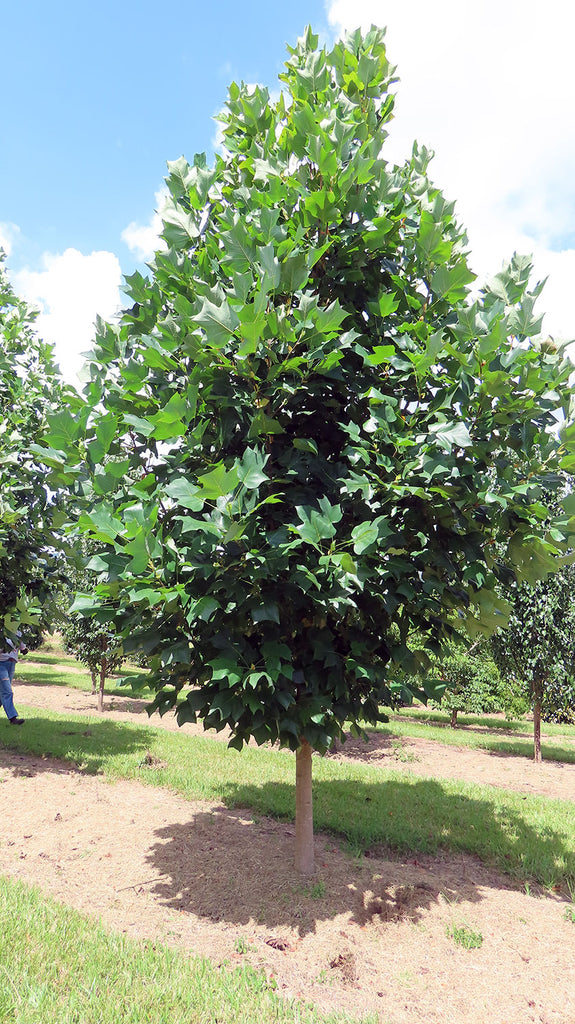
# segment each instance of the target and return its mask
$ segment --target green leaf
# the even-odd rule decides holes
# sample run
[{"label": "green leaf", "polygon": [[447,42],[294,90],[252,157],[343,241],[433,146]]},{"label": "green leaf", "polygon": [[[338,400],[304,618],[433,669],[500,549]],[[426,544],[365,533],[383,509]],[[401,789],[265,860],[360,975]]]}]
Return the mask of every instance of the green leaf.
[{"label": "green leaf", "polygon": [[199,226],[195,217],[181,206],[174,203],[165,205],[162,211],[162,217],[163,227],[162,234],[168,244],[177,249],[187,248],[197,239],[200,233]]},{"label": "green leaf", "polygon": [[229,495],[235,488],[239,482],[239,468],[237,465],[227,470],[223,462],[221,462],[209,472],[198,477],[198,484],[200,485],[202,497],[206,500],[214,500]]},{"label": "green leaf", "polygon": [[280,276],[279,287],[281,291],[291,294],[303,288],[308,281],[310,272],[306,258],[305,253],[297,253],[286,258],[280,265]]},{"label": "green leaf", "polygon": [[113,515],[111,511],[101,504],[89,512],[84,513],[80,516],[79,523],[80,528],[87,532],[89,532],[96,538],[105,541],[114,541],[123,531],[123,525],[121,520]]},{"label": "green leaf", "polygon": [[257,489],[260,485],[269,479],[263,471],[269,457],[254,449],[248,449],[245,453],[241,462],[237,467],[239,480],[248,489]]},{"label": "green leaf", "polygon": [[466,261],[462,259],[452,267],[440,266],[432,276],[431,286],[433,293],[454,302],[463,300],[468,292],[468,286],[476,279],[476,275],[468,268]]},{"label": "green leaf", "polygon": [[264,621],[272,621],[279,624],[280,620],[279,609],[277,603],[270,601],[266,601],[260,606],[251,610],[251,616],[254,623],[258,623]]},{"label": "green leaf", "polygon": [[367,354],[367,362],[373,366],[378,366],[389,362],[396,354],[396,349],[394,345],[375,345],[372,353]]},{"label": "green leaf", "polygon": [[378,527],[371,522],[367,521],[355,526],[351,534],[354,550],[356,554],[361,554],[374,544],[378,538]]},{"label": "green leaf", "polygon": [[200,311],[194,315],[196,322],[204,328],[208,344],[216,348],[223,348],[229,341],[231,336],[234,335],[239,325],[239,319],[229,304],[224,300],[219,306],[203,297]]},{"label": "green leaf", "polygon": [[298,450],[310,452],[317,456],[318,454],[318,448],[316,443],[313,439],[307,438],[295,438],[293,441],[293,446]]},{"label": "green leaf", "polygon": [[429,428],[430,433],[434,434],[439,445],[445,450],[450,452],[453,446],[467,448],[471,447],[473,443],[467,427],[461,422],[453,423],[439,423],[431,424]]},{"label": "green leaf", "polygon": [[154,432],[154,424],[152,421],[144,419],[135,415],[126,413],[124,416],[124,420],[127,425],[146,438],[151,436]]},{"label": "green leaf", "polygon": [[220,604],[215,598],[208,596],[202,596],[196,603],[194,609],[194,617],[203,621],[208,622],[216,610],[220,609]]},{"label": "green leaf", "polygon": [[67,409],[54,414],[49,417],[49,427],[44,439],[50,447],[59,450],[66,450],[74,446],[80,435],[81,428],[81,424]]},{"label": "green leaf", "polygon": [[341,510],[338,505],[332,509],[327,501],[327,509],[325,503],[320,513],[314,508],[295,507],[301,523],[291,527],[300,537],[304,541],[318,548],[321,540],[329,539],[335,536],[334,515],[338,510],[341,519]]},{"label": "green leaf", "polygon": [[271,434],[283,434],[284,429],[278,421],[272,417],[268,416],[263,410],[258,410],[254,416],[247,436],[249,440],[262,435]]},{"label": "green leaf", "polygon": [[78,593],[69,609],[69,614],[73,614],[76,613],[84,615],[89,615],[99,608],[99,600],[92,594],[88,594]]},{"label": "green leaf", "polygon": [[195,511],[201,511],[204,506],[205,495],[200,496],[200,489],[185,478],[179,477],[167,484],[165,489],[167,494],[185,508]]}]

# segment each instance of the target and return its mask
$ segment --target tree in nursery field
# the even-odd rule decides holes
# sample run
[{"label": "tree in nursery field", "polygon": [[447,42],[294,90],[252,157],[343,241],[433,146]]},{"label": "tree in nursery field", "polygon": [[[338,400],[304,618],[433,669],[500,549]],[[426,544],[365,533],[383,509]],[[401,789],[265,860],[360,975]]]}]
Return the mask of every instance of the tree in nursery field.
[{"label": "tree in nursery field", "polygon": [[75,615],[70,617],[64,629],[65,646],[67,651],[74,654],[77,659],[88,667],[92,682],[92,693],[97,696],[97,708],[99,712],[103,711],[105,680],[122,665],[123,653],[115,628],[111,625],[98,622],[95,617]]},{"label": "tree in nursery field", "polygon": [[[569,720],[569,694],[573,700],[573,681],[575,674],[575,566],[566,566],[562,571],[530,585],[525,583],[515,589],[507,628],[494,634],[491,639],[495,659],[501,671],[522,682],[527,690],[533,710],[534,738],[534,761],[541,762],[541,716],[551,719]],[[566,506],[575,512],[575,496],[571,495],[566,499]],[[575,711],[575,700],[571,712]]]},{"label": "tree in nursery field", "polygon": [[[132,302],[117,326],[99,323],[84,400],[65,424],[56,418],[43,457],[58,479],[76,479],[77,528],[103,547],[89,564],[97,580],[96,598],[79,598],[76,608],[122,618],[124,646],[146,652],[160,714],[175,708],[179,724],[200,719],[207,728],[231,730],[230,745],[239,749],[250,739],[288,746],[296,752],[296,867],[303,873],[313,872],[312,751],[325,752],[335,740],[380,720],[399,677],[429,668],[429,657],[457,634],[487,633],[505,621],[507,604],[497,596],[497,584],[517,571],[534,578],[554,569],[564,547],[563,534],[542,530],[538,478],[546,474],[549,488],[561,456],[553,427],[557,410],[569,416],[571,363],[531,339],[541,329],[532,307],[541,288],[529,289],[529,260],[516,257],[472,303],[465,237],[449,204],[426,176],[430,154],[415,147],[411,158],[399,168],[385,161],[385,144],[393,110],[392,75],[381,29],[355,33],[326,52],[309,29],[290,52],[277,101],[263,88],[232,84],[223,118],[224,153],[209,167],[203,155],[169,164],[169,199],[163,211],[164,250],[157,252],[149,279],[136,274],[127,280]],[[423,642],[409,645],[414,630]]]},{"label": "tree in nursery field", "polygon": [[446,687],[440,701],[441,709],[450,712],[450,726],[456,729],[459,712],[466,714],[483,714],[503,710],[503,697],[500,677],[492,658],[487,639],[480,643],[476,640],[469,650],[455,648],[446,650],[436,663],[434,668],[435,674]]},{"label": "tree in nursery field", "polygon": [[62,495],[49,491],[47,485],[47,469],[32,452],[32,446],[42,441],[46,427],[46,418],[64,406],[66,393],[54,361],[51,347],[40,340],[34,330],[35,312],[14,294],[4,268],[4,255],[0,250],[0,646],[13,635],[19,626],[40,628],[49,625],[54,608],[54,600],[64,567],[63,559],[58,553],[60,528],[65,518],[62,509]]}]

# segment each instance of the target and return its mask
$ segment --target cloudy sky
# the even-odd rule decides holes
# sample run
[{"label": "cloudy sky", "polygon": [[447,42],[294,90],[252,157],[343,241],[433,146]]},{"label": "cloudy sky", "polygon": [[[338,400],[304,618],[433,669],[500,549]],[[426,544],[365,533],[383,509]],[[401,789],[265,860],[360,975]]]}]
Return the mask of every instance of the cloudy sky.
[{"label": "cloudy sky", "polygon": [[153,250],[157,208],[167,161],[205,150],[211,159],[217,134],[213,116],[222,107],[230,80],[258,82],[274,89],[287,50],[309,22],[327,44],[345,30],[377,24],[387,26],[388,56],[398,68],[396,115],[389,141],[389,160],[400,160],[409,153],[414,137],[436,151],[431,175],[456,205],[470,238],[473,267],[483,280],[516,251],[533,253],[537,277],[550,276],[539,306],[547,311],[544,329],[558,337],[575,338],[575,312],[571,294],[575,270],[575,133],[572,43],[575,31],[575,7],[562,0],[434,0],[292,0],[288,3],[175,0],[164,9],[150,0],[103,0],[91,6],[65,0],[24,0],[4,6],[2,17],[3,100],[0,145],[0,245],[8,252],[8,269],[16,290],[41,308],[39,330],[54,343],[62,369],[71,378],[90,344],[95,315],[111,317],[122,302],[121,277],[143,267]]}]

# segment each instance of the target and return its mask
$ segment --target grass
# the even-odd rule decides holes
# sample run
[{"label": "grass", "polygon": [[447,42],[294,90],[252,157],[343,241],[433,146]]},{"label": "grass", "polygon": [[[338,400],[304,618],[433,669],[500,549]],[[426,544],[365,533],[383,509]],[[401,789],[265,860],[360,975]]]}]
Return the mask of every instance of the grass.
[{"label": "grass", "polygon": [[[477,728],[509,733],[520,733],[531,735],[532,722],[526,718],[510,719],[489,715],[468,714],[458,712],[456,733],[460,727],[467,728]],[[440,710],[434,710],[417,704],[398,710],[387,710],[391,717],[408,721],[412,720],[426,724],[436,724],[446,728],[450,728],[450,714]],[[542,730],[549,735],[562,736],[575,741],[575,725],[550,723],[542,722]]]},{"label": "grass", "polygon": [[[314,813],[316,826],[345,839],[353,850],[359,853],[379,845],[398,851],[465,851],[516,878],[534,880],[547,887],[575,883],[575,820],[572,803],[453,780],[420,778],[367,765],[314,758]],[[132,778],[156,786],[164,786],[186,798],[219,801],[227,807],[248,807],[254,812],[293,821],[295,760],[288,752],[250,747],[239,753],[206,736],[195,737],[145,725],[22,709],[27,720],[25,729],[13,730],[8,724],[0,723],[0,744],[26,753],[63,758],[87,772],[100,773],[109,779]]]},{"label": "grass", "polygon": [[[18,661],[17,684],[52,685],[63,686],[84,691],[91,691],[92,687],[90,672],[71,655],[66,654],[57,644],[52,643],[48,648],[44,646]],[[120,679],[132,680],[142,675],[143,670],[128,663],[115,675],[106,680],[105,696],[128,696],[135,695],[150,698],[151,694],[147,688],[134,690],[128,685],[121,685]]]},{"label": "grass", "polygon": [[[390,712],[390,722],[376,729],[395,738],[405,736],[426,738],[449,746],[463,746],[473,749],[484,749],[499,753],[531,757],[533,749],[529,723],[523,720],[507,720],[490,716],[458,715],[458,729],[451,729],[447,713],[414,706],[399,712]],[[91,676],[73,656],[66,653],[59,638],[52,635],[42,647],[18,663],[18,681],[22,683],[61,685],[87,691],[91,690]],[[575,726],[543,723],[542,753],[545,760],[575,763]],[[151,700],[151,691],[144,689],[131,689],[129,685],[115,685],[113,676],[106,684],[106,696],[140,696]],[[142,669],[128,663],[117,675],[128,682],[142,674]],[[400,761],[412,760],[413,756],[396,746],[396,756]],[[485,729],[511,734],[509,738],[501,739],[497,736],[486,735]],[[568,742],[548,743],[548,736],[560,737]],[[525,734],[516,738],[511,738],[514,733]]]},{"label": "grass", "polygon": [[[448,717],[439,713],[426,713],[430,718],[419,715],[407,718],[404,712],[399,715],[391,712],[389,723],[378,725],[374,731],[394,737],[424,738],[449,746],[488,750],[493,752],[533,758],[533,740],[529,733],[529,724],[525,722],[503,723],[498,719],[498,728],[502,729],[504,725],[516,732],[520,729],[525,733],[525,737],[501,738],[477,729],[478,724],[490,729],[488,723],[494,720],[471,716],[461,717],[461,727],[450,729],[448,722]],[[566,725],[556,725],[544,723],[542,727],[542,755],[544,760],[575,764],[575,727]],[[545,738],[546,734],[561,738],[556,742],[551,743]]]},{"label": "grass", "polygon": [[[234,969],[224,965],[219,967],[202,958],[188,956],[157,943],[135,941],[111,932],[76,912],[42,896],[37,890],[0,877],[0,1020],[5,1024],[146,1024],[249,1024],[255,1020],[286,1024],[353,1024],[345,1014],[323,1015],[310,1006],[282,999],[275,993],[275,982],[246,963]],[[373,1024],[374,1017],[364,1019],[364,1024]]]},{"label": "grass", "polygon": [[447,928],[446,932],[448,936],[452,938],[456,945],[459,945],[466,949],[480,948],[483,942],[483,937],[481,933],[473,931],[464,926],[456,926],[454,925]]}]

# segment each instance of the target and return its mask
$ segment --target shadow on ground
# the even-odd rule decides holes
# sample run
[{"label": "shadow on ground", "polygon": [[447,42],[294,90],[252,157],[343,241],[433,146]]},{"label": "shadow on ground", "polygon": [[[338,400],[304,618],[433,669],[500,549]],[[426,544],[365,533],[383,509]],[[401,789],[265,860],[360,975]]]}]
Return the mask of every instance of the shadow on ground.
[{"label": "shadow on ground", "polygon": [[142,752],[143,757],[155,738],[155,730],[141,726],[132,727],[106,719],[99,720],[92,717],[45,717],[36,711],[31,712],[25,711],[25,726],[16,727],[0,720],[0,764],[9,767],[17,755],[32,755],[34,762],[27,774],[55,770],[55,759],[61,761],[57,769],[64,772],[80,771],[95,774],[103,770],[110,755]]},{"label": "shadow on ground", "polygon": [[[158,829],[147,859],[163,878],[151,890],[165,905],[182,912],[242,926],[254,921],[268,927],[287,926],[302,935],[315,931],[318,921],[346,914],[359,927],[375,921],[409,921],[417,924],[440,895],[452,902],[481,900],[484,885],[517,889],[519,883],[486,867],[476,856],[464,852],[466,830],[483,831],[487,843],[496,843],[503,861],[519,872],[523,855],[529,855],[542,869],[565,857],[575,872],[575,856],[559,833],[540,834],[509,808],[499,817],[491,803],[445,792],[438,783],[426,779],[415,782],[390,781],[380,784],[332,781],[315,783],[314,790],[318,819],[333,800],[355,809],[356,822],[374,812],[373,833],[381,838],[360,858],[348,844],[346,857],[341,858],[341,833],[336,838],[324,832],[316,837],[317,876],[304,883],[293,869],[295,826],[253,816],[253,812],[220,807],[209,813],[196,813],[187,825],[175,824]],[[404,822],[413,822],[412,842],[398,844],[392,828],[385,843],[386,815],[392,816],[401,805]],[[253,787],[229,786],[226,802],[241,807],[254,805]],[[261,786],[259,805],[270,806],[288,797],[278,791],[292,787],[271,783]],[[354,844],[354,823],[347,829],[348,839]]]},{"label": "shadow on ground", "polygon": [[[443,744],[452,749],[458,749],[458,732],[461,736],[461,747],[473,751],[478,750],[486,754],[502,757],[522,757],[533,761],[533,739],[528,736],[524,739],[514,736],[507,738],[499,737],[490,737],[486,732],[467,727],[453,730],[446,726],[446,734],[454,741]],[[378,751],[393,754],[394,748],[399,747],[406,741],[421,739],[431,743],[441,744],[441,740],[426,737],[423,730],[420,734],[393,733],[391,726],[390,731],[368,730],[369,739],[368,744],[360,739],[350,738],[343,744],[338,745],[337,753],[352,756],[359,760],[371,761]],[[575,749],[572,750],[545,738],[542,742],[542,755],[544,760],[569,764],[575,764]],[[467,732],[480,732],[483,742],[477,747],[466,747],[464,737]],[[398,756],[399,761],[410,759]]]}]

